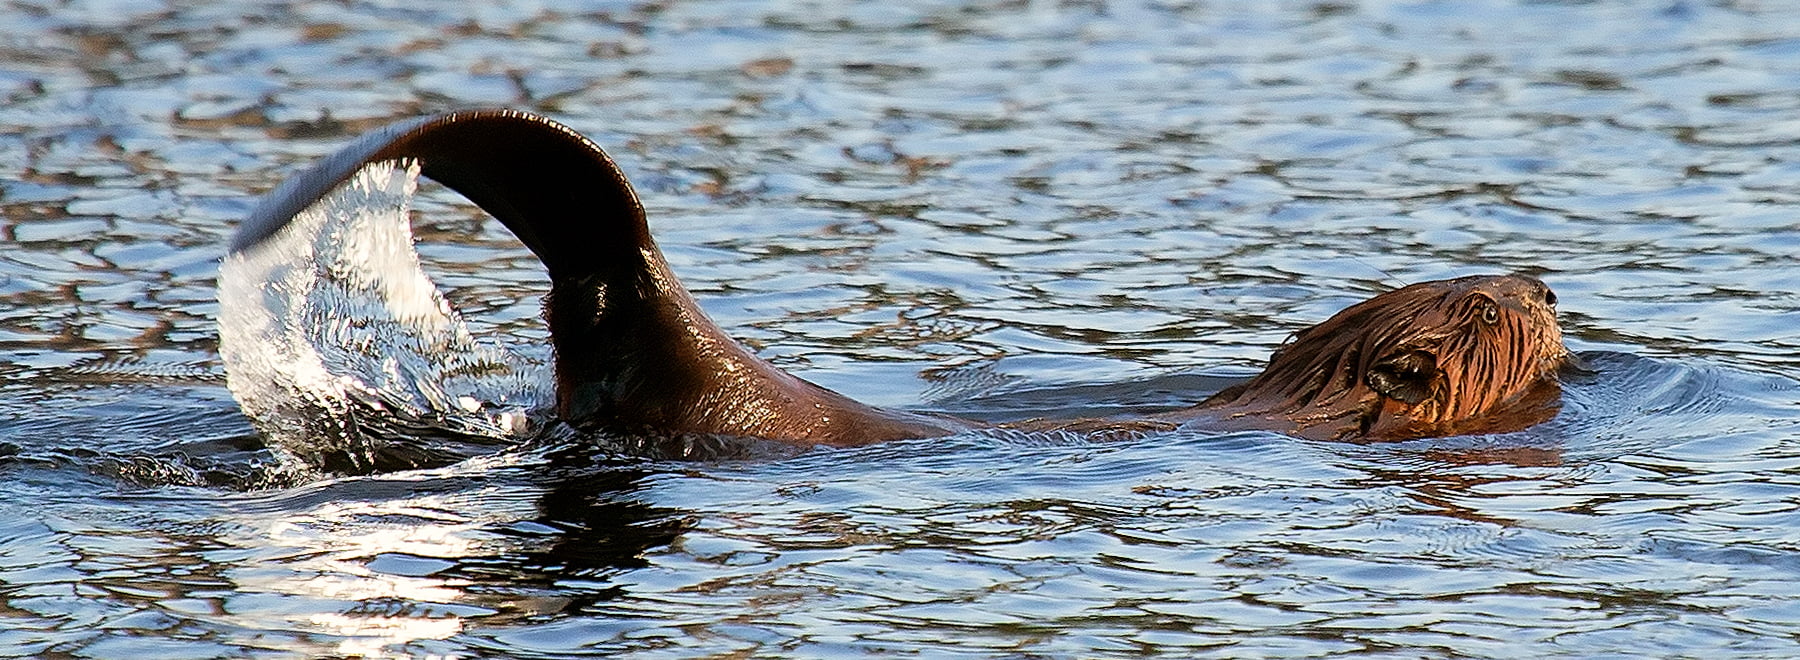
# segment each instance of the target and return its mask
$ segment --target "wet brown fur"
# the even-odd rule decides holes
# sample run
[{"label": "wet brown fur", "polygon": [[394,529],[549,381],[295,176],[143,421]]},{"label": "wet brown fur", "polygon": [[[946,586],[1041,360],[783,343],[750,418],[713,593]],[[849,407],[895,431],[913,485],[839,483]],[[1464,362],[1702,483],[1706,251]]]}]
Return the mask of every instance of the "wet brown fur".
[{"label": "wet brown fur", "polygon": [[1415,284],[1363,301],[1300,333],[1272,355],[1264,371],[1247,382],[1214,395],[1193,408],[1158,416],[1171,421],[1203,420],[1222,428],[1262,428],[1314,439],[1390,440],[1522,429],[1550,418],[1557,411],[1561,390],[1555,373],[1568,357],[1554,313],[1555,295],[1538,279],[1522,276],[1476,276]]}]

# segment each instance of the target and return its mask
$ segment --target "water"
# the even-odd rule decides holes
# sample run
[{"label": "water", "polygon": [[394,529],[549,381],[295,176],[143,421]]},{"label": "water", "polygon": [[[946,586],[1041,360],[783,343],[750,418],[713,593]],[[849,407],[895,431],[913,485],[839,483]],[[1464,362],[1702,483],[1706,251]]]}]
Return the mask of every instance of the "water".
[{"label": "water", "polygon": [[[1800,14],[1782,3],[1660,2],[1294,3],[1241,2],[597,3],[5,3],[0,8],[0,395],[0,652],[58,657],[568,656],[940,656],[1791,657],[1800,653],[1800,384],[1796,110],[1800,75]],[[217,267],[234,225],[258,193],[366,128],[470,104],[528,107],[569,123],[609,149],[640,189],[672,266],[723,327],[784,368],[868,402],[1007,418],[1039,411],[1102,412],[1190,399],[1252,369],[1290,332],[1396,283],[1505,270],[1537,273],[1558,291],[1569,341],[1595,370],[1570,382],[1562,416],[1523,434],[1375,445],[1305,442],[1267,434],[1174,433],[1121,443],[972,435],[740,463],[647,462],[564,445],[498,451],[438,469],[331,478],[300,471],[266,449],[226,388],[218,352]],[[427,185],[414,205],[424,264],[476,337],[534,356],[543,273],[498,224]]]}]

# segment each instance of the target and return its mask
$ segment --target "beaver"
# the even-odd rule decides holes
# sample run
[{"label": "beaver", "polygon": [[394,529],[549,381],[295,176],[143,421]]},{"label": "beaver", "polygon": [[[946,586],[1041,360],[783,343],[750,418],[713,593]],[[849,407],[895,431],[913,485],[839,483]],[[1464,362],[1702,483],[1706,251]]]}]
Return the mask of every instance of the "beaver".
[{"label": "beaver", "polygon": [[1572,359],[1563,344],[1555,316],[1556,295],[1542,280],[1522,275],[1465,277],[1417,283],[1364,300],[1297,334],[1273,354],[1264,370],[1246,382],[1224,389],[1192,407],[1131,420],[1026,421],[1021,427],[1097,432],[1119,427],[1152,430],[1199,422],[1215,430],[1265,429],[1305,438],[1327,440],[1395,440],[1520,430],[1551,418],[1560,407],[1559,370]]},{"label": "beaver", "polygon": [[[711,321],[673,274],[650,234],[641,201],[617,165],[599,146],[575,131],[543,116],[513,109],[453,112],[399,123],[370,133],[284,182],[261,200],[238,230],[230,249],[235,254],[254,249],[365,166],[390,160],[416,163],[421,174],[461,194],[506,226],[543,263],[552,286],[543,304],[553,350],[557,418],[577,430],[621,434],[679,434],[753,438],[805,445],[851,446],[901,439],[944,436],[988,425],[970,420],[869,406],[786,373],[751,353]],[[1555,372],[1567,356],[1554,315],[1555,296],[1540,280],[1505,274],[1420,283],[1375,296],[1303,331],[1273,354],[1265,371],[1192,407],[1134,419],[1036,420],[1012,426],[1085,432],[1155,430],[1193,424],[1222,429],[1267,429],[1310,439],[1385,440],[1522,429],[1554,415],[1561,395]]]}]

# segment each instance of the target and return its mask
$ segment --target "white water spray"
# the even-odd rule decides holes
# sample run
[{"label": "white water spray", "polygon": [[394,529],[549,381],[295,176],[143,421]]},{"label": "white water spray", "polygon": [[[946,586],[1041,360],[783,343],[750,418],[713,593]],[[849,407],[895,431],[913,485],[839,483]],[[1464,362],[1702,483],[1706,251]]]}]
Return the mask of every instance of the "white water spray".
[{"label": "white water spray", "polygon": [[224,260],[219,279],[221,354],[234,398],[279,451],[310,459],[341,451],[355,463],[370,464],[393,438],[379,439],[364,431],[372,425],[408,428],[428,427],[503,443],[529,434],[535,414],[554,400],[546,366],[502,348],[475,341],[461,318],[427,276],[414,249],[408,213],[419,175],[417,162],[391,161],[368,165],[334,191],[307,208],[273,236]]}]

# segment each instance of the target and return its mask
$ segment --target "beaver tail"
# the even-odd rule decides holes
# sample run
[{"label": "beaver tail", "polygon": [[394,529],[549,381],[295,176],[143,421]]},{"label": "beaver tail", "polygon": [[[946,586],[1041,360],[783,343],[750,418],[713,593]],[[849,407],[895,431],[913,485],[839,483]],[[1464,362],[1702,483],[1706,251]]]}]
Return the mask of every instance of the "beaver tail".
[{"label": "beaver tail", "polygon": [[236,234],[230,250],[240,252],[268,238],[306,208],[369,164],[390,160],[417,159],[423,175],[453,189],[502,222],[543,262],[553,278],[591,276],[596,269],[628,270],[640,247],[651,243],[641,202],[620,169],[602,149],[570,128],[542,116],[514,110],[477,110],[449,113],[391,125],[368,134],[287,181],[263,198]]},{"label": "beaver tail", "polygon": [[947,434],[963,427],[953,421],[867,407],[788,374],[754,356],[718,329],[675,278],[649,233],[642,204],[621,170],[600,147],[561,123],[530,113],[512,110],[480,110],[449,113],[394,125],[363,137],[277,188],[263,199],[234,238],[232,252],[244,251],[273,235],[299,213],[370,164],[393,160],[417,160],[422,174],[461,194],[508,227],[545,265],[553,287],[544,307],[555,352],[559,417],[578,427],[633,433],[697,433],[840,445]]}]

